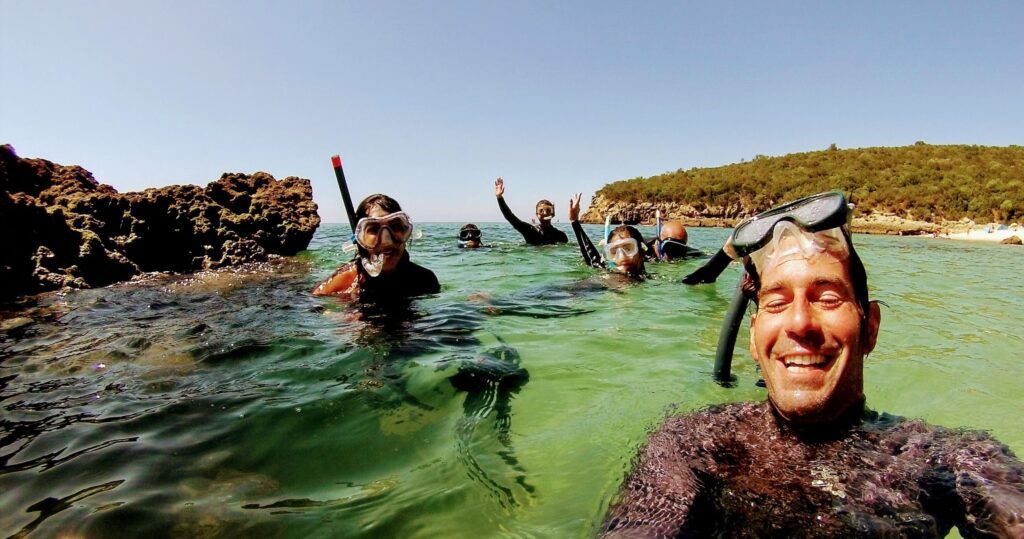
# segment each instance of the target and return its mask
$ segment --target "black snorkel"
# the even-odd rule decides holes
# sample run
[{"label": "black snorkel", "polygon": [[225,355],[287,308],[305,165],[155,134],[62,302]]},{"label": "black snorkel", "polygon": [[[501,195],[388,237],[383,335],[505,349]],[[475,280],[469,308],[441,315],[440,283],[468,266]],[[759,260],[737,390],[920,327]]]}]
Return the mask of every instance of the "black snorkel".
[{"label": "black snorkel", "polygon": [[348,220],[351,226],[352,234],[355,234],[356,226],[357,222],[354,208],[342,166],[340,155],[335,155],[331,158],[336,177],[342,197]]}]

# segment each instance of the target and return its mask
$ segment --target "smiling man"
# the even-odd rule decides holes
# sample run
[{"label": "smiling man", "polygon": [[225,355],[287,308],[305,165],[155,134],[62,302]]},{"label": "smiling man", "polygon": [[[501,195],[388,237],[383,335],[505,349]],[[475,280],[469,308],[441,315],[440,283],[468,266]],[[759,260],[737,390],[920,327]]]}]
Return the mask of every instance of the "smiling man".
[{"label": "smiling man", "polygon": [[729,404],[669,419],[649,440],[602,529],[608,536],[859,537],[944,537],[955,525],[964,536],[1024,537],[1024,467],[1007,448],[984,433],[946,429],[867,410],[864,406],[863,359],[875,346],[880,323],[878,304],[869,300],[866,274],[845,226],[848,209],[840,193],[801,200],[736,228],[730,242],[736,256],[744,256],[750,278],[745,288],[758,307],[751,319],[750,352],[761,368],[768,392],[767,402]]}]

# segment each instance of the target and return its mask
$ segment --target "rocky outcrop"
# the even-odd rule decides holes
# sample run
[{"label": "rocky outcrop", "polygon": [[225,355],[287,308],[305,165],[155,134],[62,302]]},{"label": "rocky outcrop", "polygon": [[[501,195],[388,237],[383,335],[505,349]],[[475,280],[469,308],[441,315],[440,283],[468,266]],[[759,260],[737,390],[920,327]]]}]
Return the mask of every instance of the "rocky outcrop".
[{"label": "rocky outcrop", "polygon": [[140,273],[158,271],[189,272],[264,260],[273,255],[292,255],[306,248],[320,221],[309,180],[293,177],[277,180],[266,172],[225,174],[207,186],[179,185],[123,194],[95,180],[90,172],[78,166],[64,166],[41,159],[24,159],[17,156],[10,145],[0,146],[0,232],[4,237],[0,251],[0,299],[65,287],[88,288],[126,280]]},{"label": "rocky outcrop", "polygon": [[1000,242],[1001,244],[1016,245],[1020,245],[1024,244],[1024,241],[1018,236],[1014,235],[1004,239]]},{"label": "rocky outcrop", "polygon": [[[581,217],[581,221],[600,225],[609,214],[616,223],[653,225],[655,221],[655,211],[660,209],[663,220],[680,220],[687,226],[710,227],[734,227],[740,220],[753,216],[754,212],[746,212],[739,203],[726,206],[709,206],[680,203],[626,202],[609,200],[600,195],[594,195],[588,209]],[[874,213],[865,215],[855,215],[851,227],[854,232],[874,234],[905,235],[919,235],[936,233],[943,229],[956,228],[956,223],[937,224],[905,218],[891,214]]]}]

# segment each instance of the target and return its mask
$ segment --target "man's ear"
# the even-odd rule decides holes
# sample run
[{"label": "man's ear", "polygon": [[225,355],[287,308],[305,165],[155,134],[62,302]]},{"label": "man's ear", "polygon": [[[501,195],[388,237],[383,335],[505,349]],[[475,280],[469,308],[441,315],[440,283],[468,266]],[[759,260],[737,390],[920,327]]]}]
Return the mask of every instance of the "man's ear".
[{"label": "man's ear", "polygon": [[880,325],[880,307],[878,301],[871,301],[869,304],[869,310],[865,324],[865,340],[863,348],[863,352],[865,356],[872,352],[877,342],[877,337]]},{"label": "man's ear", "polygon": [[754,329],[757,313],[754,313],[751,317],[751,322],[749,334],[749,351],[751,356],[756,363],[758,360],[758,356],[757,349],[755,341],[755,329]]}]

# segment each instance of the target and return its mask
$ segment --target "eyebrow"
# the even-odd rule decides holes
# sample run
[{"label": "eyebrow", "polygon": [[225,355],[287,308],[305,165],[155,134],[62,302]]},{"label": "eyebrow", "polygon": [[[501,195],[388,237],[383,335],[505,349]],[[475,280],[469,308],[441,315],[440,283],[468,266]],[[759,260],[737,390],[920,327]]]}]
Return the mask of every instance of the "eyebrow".
[{"label": "eyebrow", "polygon": [[[811,283],[811,287],[815,288],[822,287],[836,287],[842,289],[848,293],[852,293],[852,282],[847,286],[848,282],[840,278],[835,278],[821,277],[816,279]],[[786,288],[782,281],[773,281],[766,286],[762,286],[758,293],[758,297],[767,294],[778,292]]]}]

